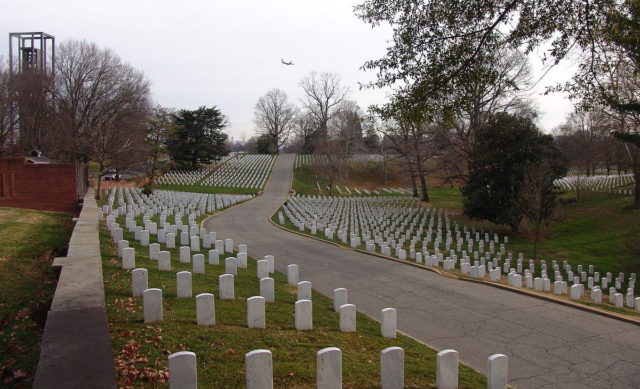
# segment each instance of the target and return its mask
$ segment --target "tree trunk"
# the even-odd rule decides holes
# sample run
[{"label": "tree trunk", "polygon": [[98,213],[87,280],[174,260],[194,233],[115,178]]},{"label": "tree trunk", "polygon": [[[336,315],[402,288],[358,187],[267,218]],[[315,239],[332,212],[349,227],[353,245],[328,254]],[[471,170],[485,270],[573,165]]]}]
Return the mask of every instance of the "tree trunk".
[{"label": "tree trunk", "polygon": [[539,238],[539,233],[540,227],[538,222],[536,222],[534,230],[534,239],[533,258],[534,260],[537,259],[537,249]]},{"label": "tree trunk", "polygon": [[100,200],[101,198],[101,180],[103,169],[102,165],[99,166],[96,188],[95,198],[96,200]]},{"label": "tree trunk", "polygon": [[420,181],[422,192],[422,201],[426,202],[430,201],[428,193],[426,181],[424,167],[423,169],[421,158],[417,156],[416,158],[417,162],[417,166],[418,174]]},{"label": "tree trunk", "polygon": [[388,181],[387,174],[387,162],[385,158],[383,161],[383,169],[384,181],[384,185],[386,186]]},{"label": "tree trunk", "polygon": [[418,190],[416,182],[416,178],[417,176],[413,167],[409,160],[408,163],[408,168],[409,170],[412,187],[413,192],[413,196],[414,198],[418,198],[419,197]]},{"label": "tree trunk", "polygon": [[[634,189],[634,193],[633,208],[640,208],[640,156],[636,155],[634,165],[632,166],[633,174],[635,182]],[[636,153],[636,154],[640,154],[640,153]]]}]

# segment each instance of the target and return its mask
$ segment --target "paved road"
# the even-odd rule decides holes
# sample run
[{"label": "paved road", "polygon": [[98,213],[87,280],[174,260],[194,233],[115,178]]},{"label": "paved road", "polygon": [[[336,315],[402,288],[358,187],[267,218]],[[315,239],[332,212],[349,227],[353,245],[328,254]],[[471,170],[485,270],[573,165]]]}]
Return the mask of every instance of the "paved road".
[{"label": "paved road", "polygon": [[284,202],[291,183],[293,155],[281,155],[276,162],[269,185],[262,196],[206,221],[205,226],[225,238],[233,238],[235,244],[246,243],[250,255],[257,259],[270,253],[275,256],[277,269],[286,273],[286,265],[294,263],[300,265],[300,280],[311,281],[315,289],[328,296],[338,287],[349,288],[349,303],[354,303],[360,311],[380,321],[380,310],[387,307],[398,309],[398,329],[438,349],[452,348],[460,352],[460,360],[485,373],[487,356],[496,353],[509,355],[510,384],[518,388],[640,388],[640,326],[627,323],[484,285],[444,278],[431,272],[368,255],[343,249],[281,230],[267,221],[273,211]]}]

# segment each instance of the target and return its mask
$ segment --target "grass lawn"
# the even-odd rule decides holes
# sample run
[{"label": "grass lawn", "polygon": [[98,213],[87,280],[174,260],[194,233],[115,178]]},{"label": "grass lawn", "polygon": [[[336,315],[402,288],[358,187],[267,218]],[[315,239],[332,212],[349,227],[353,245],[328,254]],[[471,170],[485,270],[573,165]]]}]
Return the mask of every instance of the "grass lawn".
[{"label": "grass lawn", "polygon": [[71,215],[68,214],[0,207],[0,317],[0,363],[2,370],[0,380],[0,387],[23,388],[31,387],[40,352],[40,343],[46,317],[56,287],[56,277],[51,266],[52,257],[64,254],[72,229]]},{"label": "grass lawn", "polygon": [[[391,185],[384,186],[380,185],[376,185],[360,180],[361,182],[356,183],[340,180],[335,183],[341,187],[342,194],[334,187],[332,190],[332,196],[364,197],[381,196],[406,196],[405,194],[393,193],[382,191],[382,188],[398,188],[400,185]],[[316,175],[312,168],[308,165],[295,168],[293,175],[292,187],[298,194],[305,195],[328,195],[329,193],[322,178],[319,178],[319,181],[321,190],[318,190]],[[368,195],[361,190],[366,188],[372,192],[375,189],[381,193],[377,195],[372,193]],[[351,191],[351,195],[344,191],[345,184]],[[354,188],[358,188],[363,194],[359,195],[355,192]],[[406,185],[401,186],[406,188]],[[351,170],[356,170],[352,168]]]},{"label": "grass lawn", "polygon": [[[332,301],[314,291],[313,296],[314,329],[310,331],[296,331],[294,325],[294,304],[296,300],[296,288],[286,284],[286,277],[278,272],[271,276],[275,279],[276,302],[267,304],[267,328],[263,330],[249,329],[246,324],[246,298],[259,294],[259,282],[256,277],[256,263],[250,258],[247,269],[240,269],[235,281],[235,301],[216,300],[216,325],[208,327],[195,325],[195,298],[176,299],[176,271],[191,270],[191,265],[179,263],[177,250],[171,250],[172,271],[157,271],[155,262],[148,259],[148,249],[142,249],[132,238],[133,234],[125,231],[125,237],[136,250],[136,266],[149,269],[149,286],[163,289],[164,321],[151,324],[143,323],[142,298],[131,298],[131,272],[122,269],[109,235],[102,225],[101,232],[101,244],[107,308],[119,382],[122,387],[156,387],[166,385],[167,358],[170,353],[185,350],[194,351],[197,356],[199,387],[236,388],[245,387],[244,368],[244,353],[263,347],[273,352],[274,386],[284,388],[315,388],[316,370],[316,352],[324,347],[335,346],[343,350],[343,382],[345,388],[378,387],[380,350],[390,346],[399,346],[405,350],[405,381],[407,387],[435,387],[436,352],[404,336],[393,339],[381,338],[379,324],[366,316],[357,314],[357,333],[340,333],[339,328],[339,316],[332,309]],[[218,276],[224,272],[224,265],[207,265],[205,274],[193,274],[193,296],[206,291],[218,295]],[[460,388],[485,387],[486,381],[482,374],[460,365]]]}]

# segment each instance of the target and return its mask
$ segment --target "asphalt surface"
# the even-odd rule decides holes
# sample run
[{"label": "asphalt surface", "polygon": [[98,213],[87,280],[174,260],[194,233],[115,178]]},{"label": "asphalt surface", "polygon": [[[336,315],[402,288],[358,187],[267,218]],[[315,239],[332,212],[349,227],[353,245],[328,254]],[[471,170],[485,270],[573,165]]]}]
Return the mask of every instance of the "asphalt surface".
[{"label": "asphalt surface", "polygon": [[486,360],[492,354],[501,353],[509,356],[509,384],[520,388],[640,388],[640,326],[485,285],[445,278],[429,271],[341,248],[282,230],[268,222],[272,212],[286,200],[291,184],[294,155],[283,154],[276,161],[270,182],[262,196],[204,221],[206,229],[217,232],[219,238],[233,238],[235,246],[246,243],[250,257],[259,258],[270,253],[275,256],[276,269],[284,273],[288,264],[299,264],[301,280],[311,281],[314,289],[330,297],[335,288],[348,288],[348,300],[360,311],[379,321],[381,308],[392,307],[398,310],[398,329],[436,349],[454,349],[459,352],[460,360],[481,372],[486,373]]}]

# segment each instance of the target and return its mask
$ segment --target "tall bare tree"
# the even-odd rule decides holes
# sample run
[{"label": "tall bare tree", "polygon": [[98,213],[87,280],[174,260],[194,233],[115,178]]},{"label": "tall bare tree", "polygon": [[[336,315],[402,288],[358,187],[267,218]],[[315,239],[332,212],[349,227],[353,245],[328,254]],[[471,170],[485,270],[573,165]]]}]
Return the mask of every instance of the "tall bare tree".
[{"label": "tall bare tree", "polygon": [[6,154],[10,146],[14,139],[14,130],[16,127],[18,121],[17,112],[16,113],[17,107],[15,103],[14,87],[8,69],[4,68],[0,62],[0,156]]},{"label": "tall bare tree", "polygon": [[340,77],[338,74],[325,72],[319,74],[314,71],[302,79],[299,84],[305,95],[302,101],[303,106],[308,113],[313,117],[316,123],[318,134],[317,138],[322,139],[326,139],[328,135],[328,126],[330,119],[337,113],[339,104],[348,96],[349,89],[340,85]]},{"label": "tall bare tree", "polygon": [[287,141],[292,131],[297,108],[287,100],[287,94],[281,89],[275,88],[270,90],[263,96],[259,98],[254,110],[254,121],[260,132],[269,138],[271,142],[272,153],[277,153],[280,149]]},{"label": "tall bare tree", "polygon": [[160,163],[161,157],[167,153],[167,142],[171,134],[176,127],[175,123],[173,110],[158,105],[154,107],[146,125],[146,143],[149,159],[147,165],[147,176],[149,180],[149,184],[153,184],[157,171],[162,169],[162,164]]},{"label": "tall bare tree", "polygon": [[438,143],[439,152],[436,160],[438,176],[446,183],[466,183],[468,177],[470,157],[475,147],[475,134],[493,114],[500,112],[522,112],[530,109],[526,91],[529,85],[530,71],[527,58],[516,50],[501,49],[494,53],[483,53],[470,68],[469,80],[454,87],[443,109],[447,113],[439,130]]},{"label": "tall bare tree", "polygon": [[132,142],[144,141],[144,126],[149,110],[149,83],[141,72],[135,70],[129,65],[125,63],[110,49],[103,49],[92,43],[77,41],[68,41],[58,47],[56,61],[55,101],[57,111],[55,149],[58,158],[86,163],[92,160],[101,165],[100,176],[121,150],[129,148]]}]

